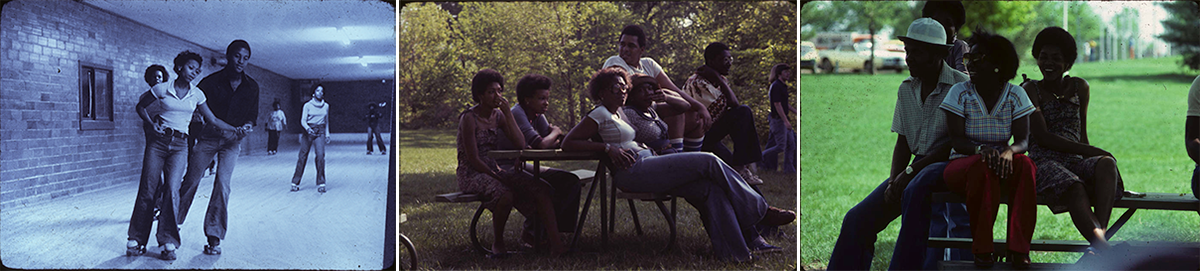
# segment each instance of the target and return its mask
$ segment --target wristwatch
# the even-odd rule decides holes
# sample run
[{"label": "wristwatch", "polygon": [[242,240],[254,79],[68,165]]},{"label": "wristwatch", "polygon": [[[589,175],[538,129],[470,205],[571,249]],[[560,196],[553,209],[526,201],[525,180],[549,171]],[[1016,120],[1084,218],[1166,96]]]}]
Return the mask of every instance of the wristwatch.
[{"label": "wristwatch", "polygon": [[982,150],[983,145],[977,145],[976,147],[975,154],[980,154]]}]

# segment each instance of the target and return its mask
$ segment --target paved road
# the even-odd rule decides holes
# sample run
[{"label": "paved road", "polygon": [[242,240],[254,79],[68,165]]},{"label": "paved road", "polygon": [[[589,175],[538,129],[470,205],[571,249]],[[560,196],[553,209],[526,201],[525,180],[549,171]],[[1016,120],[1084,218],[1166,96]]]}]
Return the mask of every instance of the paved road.
[{"label": "paved road", "polygon": [[299,192],[288,192],[297,156],[297,149],[281,149],[278,155],[253,155],[240,157],[234,173],[229,204],[229,229],[222,245],[223,255],[206,255],[202,253],[205,240],[202,225],[213,184],[213,176],[203,178],[186,222],[181,227],[182,244],[175,261],[164,261],[154,257],[160,251],[152,233],[146,256],[124,257],[127,230],[137,187],[136,177],[116,187],[0,210],[0,260],[9,268],[91,269],[380,269],[383,259],[385,228],[388,160],[391,155],[365,155],[364,134],[350,134],[333,137],[337,140],[327,147],[327,194],[316,192],[312,153]]}]

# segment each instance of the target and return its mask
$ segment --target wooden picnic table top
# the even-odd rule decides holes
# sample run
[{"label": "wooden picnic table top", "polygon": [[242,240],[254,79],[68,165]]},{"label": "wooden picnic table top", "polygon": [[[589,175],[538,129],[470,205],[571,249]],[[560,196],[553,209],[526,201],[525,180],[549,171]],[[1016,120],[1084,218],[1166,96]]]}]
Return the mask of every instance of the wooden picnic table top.
[{"label": "wooden picnic table top", "polygon": [[599,160],[605,158],[603,154],[598,152],[576,151],[565,151],[561,149],[527,149],[523,150],[497,150],[489,151],[485,154],[495,159],[510,159],[533,160]]}]

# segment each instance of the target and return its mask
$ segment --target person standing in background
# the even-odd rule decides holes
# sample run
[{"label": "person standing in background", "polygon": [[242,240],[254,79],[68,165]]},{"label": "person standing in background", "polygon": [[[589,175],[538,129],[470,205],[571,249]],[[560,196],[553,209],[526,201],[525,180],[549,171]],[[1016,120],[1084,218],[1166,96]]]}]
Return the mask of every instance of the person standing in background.
[{"label": "person standing in background", "polygon": [[222,250],[218,247],[226,232],[228,215],[227,210],[231,178],[241,150],[242,139],[252,131],[258,117],[259,91],[259,83],[245,73],[251,54],[251,48],[245,40],[236,40],[227,45],[226,56],[227,63],[223,69],[206,77],[197,85],[208,99],[208,104],[216,118],[230,125],[240,125],[235,129],[219,129],[215,123],[206,123],[201,131],[193,132],[199,134],[196,145],[190,152],[187,172],[180,187],[180,208],[177,221],[182,224],[193,200],[200,180],[203,176],[202,169],[216,159],[219,163],[203,226],[208,242],[203,252],[210,255],[220,254]]},{"label": "person standing in background", "polygon": [[788,94],[792,91],[784,81],[792,77],[792,71],[788,64],[781,63],[774,66],[769,77],[771,84],[769,88],[770,111],[769,120],[770,133],[768,141],[763,151],[761,163],[766,170],[775,171],[778,167],[777,158],[779,154],[784,153],[782,169],[786,173],[791,174],[795,173],[796,150],[794,126],[788,121],[790,112],[796,114],[795,108],[788,103]]},{"label": "person standing in background", "polygon": [[292,180],[291,192],[299,191],[299,185],[305,169],[310,148],[315,151],[316,182],[318,193],[326,193],[325,180],[325,146],[329,141],[328,119],[329,107],[324,100],[324,90],[322,85],[318,84],[315,89],[310,100],[304,104],[301,116],[301,125],[307,133],[300,135],[300,149],[298,153],[297,165]]},{"label": "person standing in background", "polygon": [[371,155],[373,151],[373,139],[376,141],[382,156],[387,154],[384,141],[379,133],[378,126],[378,122],[382,115],[377,111],[378,105],[374,103],[369,105],[368,109],[368,113],[363,119],[367,121],[368,130],[367,149],[367,155]]},{"label": "person standing in background", "polygon": [[280,133],[286,127],[286,116],[282,110],[280,102],[278,100],[273,103],[274,110],[271,114],[271,119],[266,128],[268,132],[268,149],[267,151],[269,155],[273,155],[278,152],[278,148]]}]

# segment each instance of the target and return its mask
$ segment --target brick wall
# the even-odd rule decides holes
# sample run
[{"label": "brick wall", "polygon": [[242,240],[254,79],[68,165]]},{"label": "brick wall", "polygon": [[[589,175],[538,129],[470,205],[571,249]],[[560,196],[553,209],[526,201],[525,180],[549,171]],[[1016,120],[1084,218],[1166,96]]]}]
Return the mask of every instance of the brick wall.
[{"label": "brick wall", "polygon": [[[140,171],[144,142],[139,119],[133,111],[136,99],[149,88],[142,78],[145,68],[154,63],[170,68],[174,56],[185,49],[200,53],[205,59],[203,77],[220,69],[211,59],[222,54],[82,3],[71,1],[14,1],[5,4],[0,12],[0,173],[0,208],[114,186],[136,184]],[[81,61],[113,67],[113,110],[115,128],[110,130],[79,130],[78,70]],[[290,99],[292,80],[251,65],[247,72],[261,84],[260,121],[270,112],[270,102],[276,98]],[[266,146],[266,132],[260,128],[244,144],[251,146]],[[245,153],[263,152],[265,148],[244,146]]]}]

